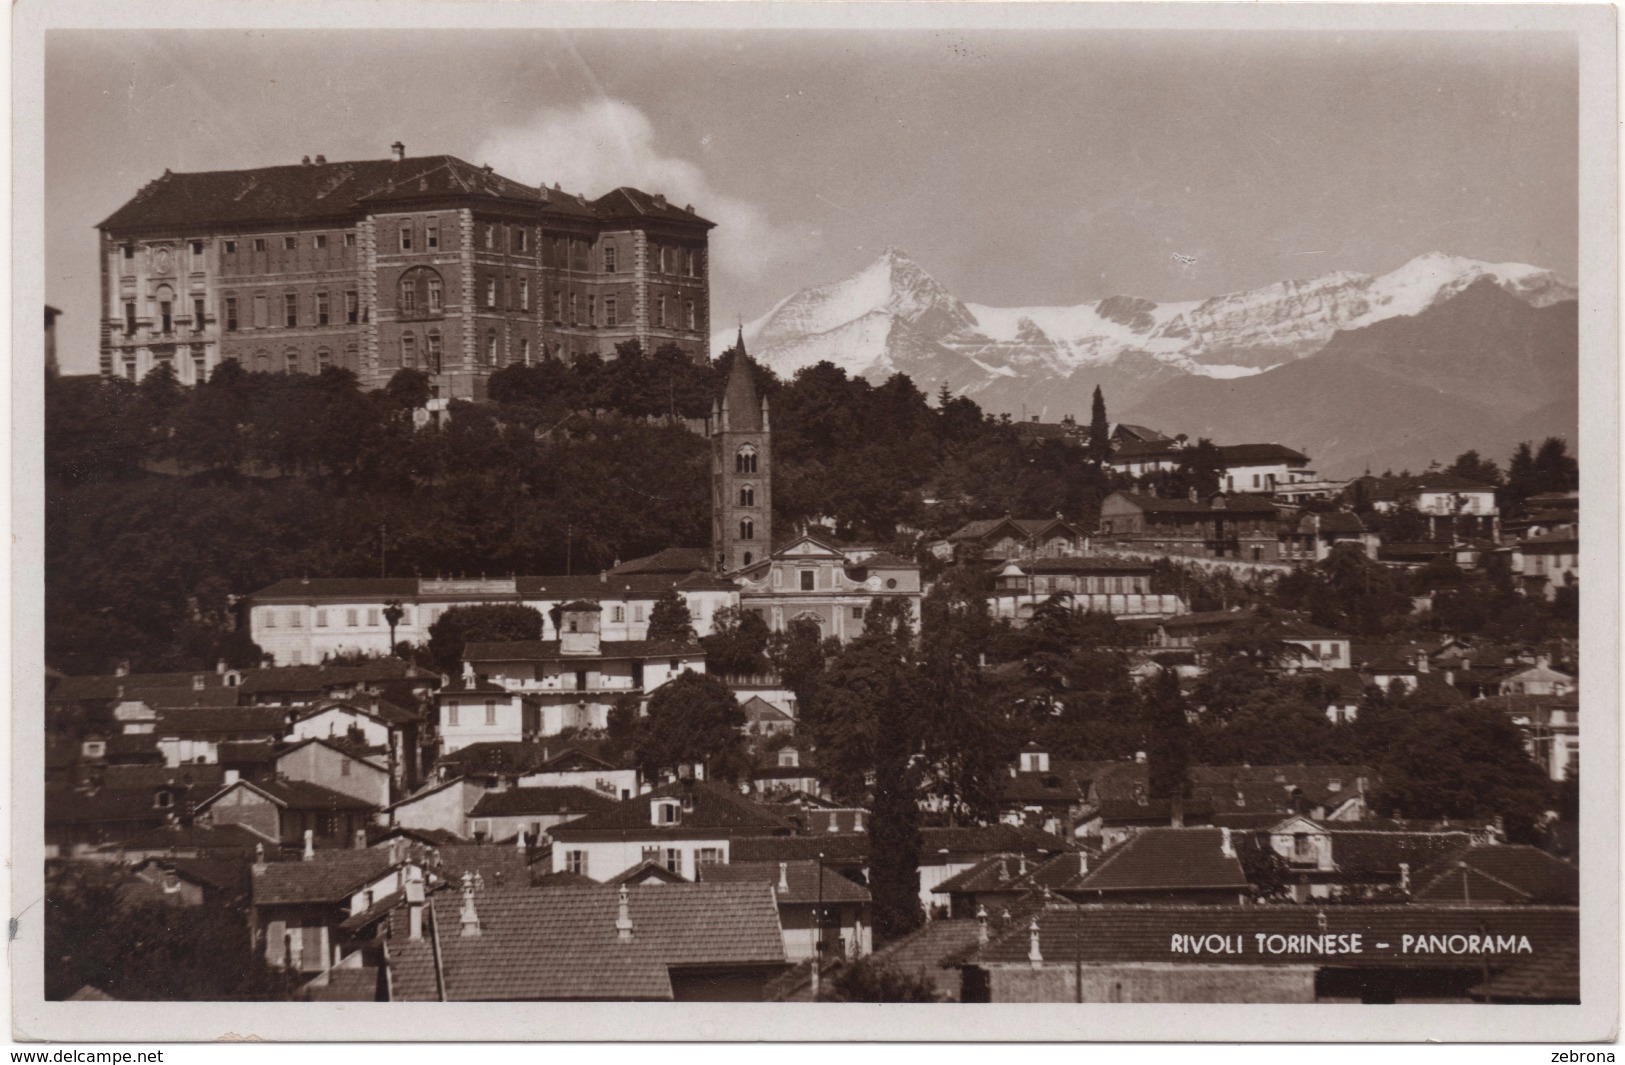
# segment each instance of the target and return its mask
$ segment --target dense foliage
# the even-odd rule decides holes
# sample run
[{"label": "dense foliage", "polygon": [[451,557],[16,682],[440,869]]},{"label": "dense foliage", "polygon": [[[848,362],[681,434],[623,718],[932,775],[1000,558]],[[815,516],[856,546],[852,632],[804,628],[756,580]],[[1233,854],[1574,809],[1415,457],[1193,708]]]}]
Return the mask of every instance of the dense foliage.
[{"label": "dense foliage", "polygon": [[463,670],[463,654],[466,643],[488,641],[532,641],[541,639],[544,632],[543,616],[535,608],[518,604],[483,604],[475,606],[456,606],[446,609],[430,627],[427,651],[436,668],[444,675],[453,677],[460,676]]}]

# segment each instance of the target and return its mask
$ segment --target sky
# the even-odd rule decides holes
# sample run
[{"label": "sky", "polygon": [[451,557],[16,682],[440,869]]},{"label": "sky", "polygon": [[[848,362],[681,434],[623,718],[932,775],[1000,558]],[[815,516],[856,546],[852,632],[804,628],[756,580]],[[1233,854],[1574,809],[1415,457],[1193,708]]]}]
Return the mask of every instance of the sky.
[{"label": "sky", "polygon": [[51,31],[45,44],[46,300],[63,310],[58,349],[65,373],[96,368],[96,225],[166,168],[178,172],[289,164],[320,153],[332,161],[385,157],[396,139],[413,155],[452,154],[523,181],[594,195],[626,183],[664,194],[713,220],[712,322],[751,320],[800,287],[849,276],[895,245],[965,301],[1000,306],[1071,305],[1118,293],[1173,302],[1335,271],[1383,272],[1430,251],[1577,273],[1577,62],[1572,39],[1560,34],[952,30],[738,30]]}]

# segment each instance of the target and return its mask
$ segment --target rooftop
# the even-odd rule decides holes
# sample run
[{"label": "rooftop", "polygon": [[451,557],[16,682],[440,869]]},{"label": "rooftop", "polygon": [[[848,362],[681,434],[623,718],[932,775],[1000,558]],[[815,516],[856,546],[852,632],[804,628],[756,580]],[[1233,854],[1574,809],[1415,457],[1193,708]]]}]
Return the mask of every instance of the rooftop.
[{"label": "rooftop", "polygon": [[[556,839],[565,840],[589,833],[634,831],[669,836],[697,832],[738,832],[745,835],[767,835],[790,832],[789,824],[726,788],[706,781],[680,782],[668,784],[642,795],[616,803],[550,830]],[[657,825],[651,815],[651,806],[659,799],[675,799],[684,804],[677,822]]]},{"label": "rooftop", "polygon": [[357,891],[385,876],[397,864],[390,848],[372,849],[322,850],[309,860],[269,862],[255,869],[252,880],[252,896],[255,906],[291,904],[336,903],[346,900]]},{"label": "rooftop", "polygon": [[870,901],[869,890],[844,876],[836,869],[816,861],[798,860],[782,862],[765,861],[699,865],[698,874],[700,883],[763,883],[773,885],[778,904],[863,903]]},{"label": "rooftop", "polygon": [[1223,889],[1246,890],[1248,882],[1232,846],[1232,854],[1223,854],[1224,831],[1217,828],[1148,828],[1109,852],[1079,883],[1078,890],[1100,892]]}]

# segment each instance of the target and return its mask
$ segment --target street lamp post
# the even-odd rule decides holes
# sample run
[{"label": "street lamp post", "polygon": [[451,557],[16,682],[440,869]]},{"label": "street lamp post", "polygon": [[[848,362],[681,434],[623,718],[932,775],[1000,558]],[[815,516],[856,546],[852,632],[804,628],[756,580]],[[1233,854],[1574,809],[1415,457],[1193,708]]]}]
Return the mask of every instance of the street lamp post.
[{"label": "street lamp post", "polygon": [[400,601],[392,601],[387,603],[383,611],[383,615],[389,627],[390,633],[389,649],[391,657],[396,654],[396,627],[405,614]]}]

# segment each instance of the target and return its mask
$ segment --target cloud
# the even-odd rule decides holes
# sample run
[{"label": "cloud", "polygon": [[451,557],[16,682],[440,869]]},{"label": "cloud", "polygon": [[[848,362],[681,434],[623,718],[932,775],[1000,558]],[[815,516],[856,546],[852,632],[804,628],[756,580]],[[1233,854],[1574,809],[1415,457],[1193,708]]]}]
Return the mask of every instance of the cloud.
[{"label": "cloud", "polygon": [[479,148],[475,158],[511,178],[533,184],[560,184],[564,190],[595,197],[622,185],[632,185],[651,193],[663,193],[673,204],[692,204],[698,213],[718,224],[709,241],[714,268],[742,280],[757,276],[768,263],[781,259],[794,245],[789,231],[772,223],[757,206],[717,190],[699,166],[687,160],[663,154],[655,145],[655,126],[641,110],[625,101],[603,98],[576,107],[546,107],[521,124],[495,130]]}]

